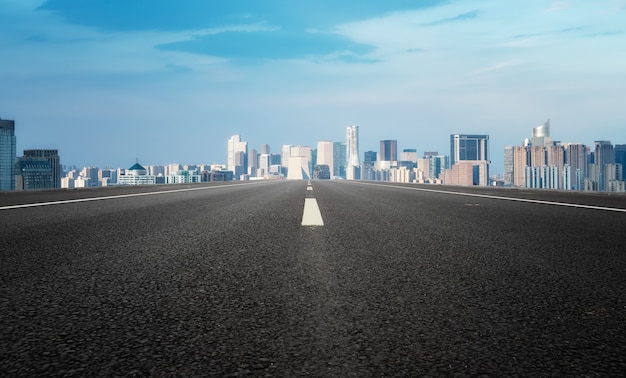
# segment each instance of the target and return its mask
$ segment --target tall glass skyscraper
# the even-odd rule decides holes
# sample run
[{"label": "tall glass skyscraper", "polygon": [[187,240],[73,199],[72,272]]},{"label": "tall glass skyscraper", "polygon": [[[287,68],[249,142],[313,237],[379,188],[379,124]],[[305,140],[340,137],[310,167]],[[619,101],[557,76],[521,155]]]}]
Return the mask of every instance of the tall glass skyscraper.
[{"label": "tall glass skyscraper", "polygon": [[16,153],[16,147],[15,128],[13,120],[6,120],[0,119],[0,191],[5,190],[15,190],[15,175]]}]

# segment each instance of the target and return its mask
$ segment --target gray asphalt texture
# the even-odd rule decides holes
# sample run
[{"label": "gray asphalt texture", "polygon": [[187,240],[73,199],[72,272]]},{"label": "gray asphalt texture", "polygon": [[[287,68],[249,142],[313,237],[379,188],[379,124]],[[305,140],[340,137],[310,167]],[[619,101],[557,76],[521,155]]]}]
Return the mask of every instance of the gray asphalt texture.
[{"label": "gray asphalt texture", "polygon": [[[0,376],[504,376],[625,376],[626,370],[626,213],[572,208],[416,191],[358,183],[313,181],[313,192],[306,191],[306,181],[217,185],[209,189],[0,211]],[[1,205],[179,188],[178,187],[114,188],[89,191],[58,191],[0,195]],[[626,197],[542,192],[482,190],[477,193],[530,197],[625,208]],[[323,227],[300,226],[305,195],[316,197],[325,223]]]}]

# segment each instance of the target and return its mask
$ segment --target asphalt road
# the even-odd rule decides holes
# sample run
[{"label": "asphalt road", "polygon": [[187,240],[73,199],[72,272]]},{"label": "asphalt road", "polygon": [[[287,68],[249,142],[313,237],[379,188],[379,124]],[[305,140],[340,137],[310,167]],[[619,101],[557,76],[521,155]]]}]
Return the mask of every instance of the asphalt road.
[{"label": "asphalt road", "polygon": [[[626,372],[626,212],[610,209],[626,209],[626,197],[487,189],[478,190],[414,185],[394,186],[363,183],[315,181],[309,191],[306,182],[291,181],[202,186],[173,186],[0,194],[0,376],[452,376],[624,376]],[[316,198],[325,226],[301,226],[305,196]],[[108,199],[13,208],[6,206],[100,196]],[[596,207],[556,206],[551,201]],[[501,197],[546,201],[541,203],[507,200]],[[478,196],[443,193],[448,190],[470,192]]]}]

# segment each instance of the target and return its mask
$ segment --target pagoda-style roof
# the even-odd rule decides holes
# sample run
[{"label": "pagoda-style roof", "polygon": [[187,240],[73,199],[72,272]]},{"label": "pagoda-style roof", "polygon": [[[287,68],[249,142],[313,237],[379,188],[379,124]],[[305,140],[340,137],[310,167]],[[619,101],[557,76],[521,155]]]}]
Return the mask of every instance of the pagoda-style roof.
[{"label": "pagoda-style roof", "polygon": [[134,165],[127,169],[129,170],[133,170],[137,171],[141,170],[145,171],[147,169],[138,163],[135,163]]}]

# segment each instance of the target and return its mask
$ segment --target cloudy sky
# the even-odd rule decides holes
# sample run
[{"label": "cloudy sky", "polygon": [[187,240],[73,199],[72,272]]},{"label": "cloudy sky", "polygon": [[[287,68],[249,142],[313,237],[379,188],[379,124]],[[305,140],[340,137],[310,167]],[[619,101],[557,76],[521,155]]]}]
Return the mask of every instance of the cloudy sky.
[{"label": "cloudy sky", "polygon": [[15,119],[18,155],[26,148],[59,148],[63,164],[127,167],[138,157],[143,164],[190,163],[225,163],[227,137],[238,133],[254,149],[267,142],[277,152],[282,144],[315,145],[321,138],[344,142],[346,125],[360,125],[360,152],[378,149],[380,139],[397,139],[399,149],[413,148],[449,154],[449,136],[453,133],[488,133],[491,138],[492,171],[501,172],[503,147],[520,144],[533,128],[550,118],[553,140],[592,144],[594,140],[610,140],[615,144],[626,143],[626,0],[539,1],[369,0],[227,0],[0,0],[0,118]]}]

